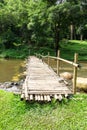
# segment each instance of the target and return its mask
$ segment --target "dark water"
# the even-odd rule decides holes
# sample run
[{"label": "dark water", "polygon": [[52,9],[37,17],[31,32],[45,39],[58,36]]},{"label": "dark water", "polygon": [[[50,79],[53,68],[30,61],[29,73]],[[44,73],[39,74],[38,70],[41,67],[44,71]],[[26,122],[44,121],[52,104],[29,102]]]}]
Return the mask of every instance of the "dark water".
[{"label": "dark water", "polygon": [[[13,81],[11,80],[15,81],[13,80],[18,80],[18,79],[20,75],[20,71],[21,73],[20,69],[21,67],[24,63],[24,61],[22,60],[15,60],[9,59],[11,60],[0,59],[0,82]],[[82,77],[87,78],[87,62],[80,62],[80,63],[82,67],[81,69],[78,69],[78,77]],[[73,73],[73,69],[72,65],[67,64],[63,62],[61,62],[60,65],[60,73],[63,72],[67,71]],[[55,71],[56,69],[56,60],[50,60],[50,64],[54,69]]]},{"label": "dark water", "polygon": [[23,61],[24,60],[15,60],[9,59],[11,60],[0,59],[0,82],[4,82],[8,81],[17,80],[20,74],[20,69],[22,65]]}]

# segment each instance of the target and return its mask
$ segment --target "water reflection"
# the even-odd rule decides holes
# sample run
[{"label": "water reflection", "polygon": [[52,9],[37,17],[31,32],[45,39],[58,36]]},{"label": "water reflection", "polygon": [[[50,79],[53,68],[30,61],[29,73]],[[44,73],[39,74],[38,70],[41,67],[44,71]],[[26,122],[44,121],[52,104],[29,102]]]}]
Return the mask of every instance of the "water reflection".
[{"label": "water reflection", "polygon": [[20,67],[23,62],[23,60],[15,60],[11,59],[7,60],[3,59],[0,59],[0,82],[2,82],[11,81],[13,77],[14,76],[18,74],[19,74]]},{"label": "water reflection", "polygon": [[[81,63],[81,68],[79,69],[78,70],[77,76],[80,77],[87,78],[87,61],[79,61],[80,65]],[[59,68],[60,72],[59,70],[60,74],[62,72],[67,72],[65,71],[73,73],[73,66],[64,62],[60,61],[60,70]],[[50,59],[50,65],[56,72],[56,64],[57,64],[56,60]],[[45,60],[46,62],[48,61],[46,60]]]},{"label": "water reflection", "polygon": [[[22,70],[20,70],[21,66],[24,62],[23,60],[14,59],[16,60],[9,59],[11,60],[0,59],[0,82],[4,82],[8,81],[17,80],[17,79],[20,75],[20,71]],[[78,77],[80,77],[87,78],[87,62],[80,62],[80,63],[82,66],[83,67],[79,70],[78,71]],[[67,71],[73,73],[73,69],[72,65],[66,64],[68,63],[60,62],[60,73],[63,72]],[[56,60],[50,60],[50,66],[54,68],[55,71],[56,69]]]}]

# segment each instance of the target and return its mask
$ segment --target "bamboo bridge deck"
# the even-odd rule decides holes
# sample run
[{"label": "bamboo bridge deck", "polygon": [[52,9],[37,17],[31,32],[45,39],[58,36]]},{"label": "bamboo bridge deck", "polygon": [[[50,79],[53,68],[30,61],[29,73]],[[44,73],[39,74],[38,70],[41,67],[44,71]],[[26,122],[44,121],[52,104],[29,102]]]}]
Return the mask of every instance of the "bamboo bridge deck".
[{"label": "bamboo bridge deck", "polygon": [[63,95],[65,97],[66,97],[71,94],[72,94],[72,92],[69,88],[69,87],[63,79],[64,78],[59,77],[53,70],[51,67],[50,67],[40,59],[34,56],[30,56],[32,57],[29,57],[27,65],[27,71],[26,78],[23,85],[22,90],[21,99],[29,100],[42,101],[51,101],[51,98],[56,98],[54,99],[62,100]]}]

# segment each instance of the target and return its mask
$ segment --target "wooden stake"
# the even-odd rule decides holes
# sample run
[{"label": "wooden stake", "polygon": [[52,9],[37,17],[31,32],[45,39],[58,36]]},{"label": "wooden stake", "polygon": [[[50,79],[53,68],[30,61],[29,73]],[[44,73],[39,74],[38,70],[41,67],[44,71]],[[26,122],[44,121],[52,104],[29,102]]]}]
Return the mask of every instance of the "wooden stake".
[{"label": "wooden stake", "polygon": [[44,95],[44,100],[47,101],[47,97],[48,96]]},{"label": "wooden stake", "polygon": [[59,101],[61,101],[63,97],[62,97],[61,93],[58,97]]},{"label": "wooden stake", "polygon": [[23,100],[25,95],[24,94],[23,92],[21,95],[21,100]]},{"label": "wooden stake", "polygon": [[49,95],[47,95],[47,101],[51,101],[51,99]]},{"label": "wooden stake", "polygon": [[33,100],[33,95],[30,95],[30,100]]},{"label": "wooden stake", "polygon": [[41,101],[43,101],[43,96],[41,94]]},{"label": "wooden stake", "polygon": [[[76,94],[76,86],[77,74],[77,67],[74,66],[73,79],[73,93]],[[74,58],[74,63],[77,63],[78,59],[78,55],[79,54],[75,53]]]},{"label": "wooden stake", "polygon": [[35,95],[35,99],[37,102],[38,98],[37,95]]},{"label": "wooden stake", "polygon": [[[57,59],[57,75],[59,75],[59,69],[60,61],[61,60]],[[58,59],[60,56],[60,50],[58,50],[57,55]]]},{"label": "wooden stake", "polygon": [[38,102],[39,101],[41,100],[40,95],[37,96],[37,97]]},{"label": "wooden stake", "polygon": [[58,97],[55,93],[54,98],[57,99],[58,99]]}]

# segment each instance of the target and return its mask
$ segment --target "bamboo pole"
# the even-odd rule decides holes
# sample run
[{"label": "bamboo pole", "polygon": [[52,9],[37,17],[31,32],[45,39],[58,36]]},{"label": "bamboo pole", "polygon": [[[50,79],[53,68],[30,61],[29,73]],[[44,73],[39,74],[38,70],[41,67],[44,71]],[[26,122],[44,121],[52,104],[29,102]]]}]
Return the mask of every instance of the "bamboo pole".
[{"label": "bamboo pole", "polygon": [[23,100],[25,96],[23,92],[21,95],[21,102]]},{"label": "bamboo pole", "polygon": [[[73,75],[73,93],[76,94],[76,86],[77,74],[77,68],[78,67],[74,66]],[[78,55],[79,54],[75,53],[74,58],[74,63],[77,63],[78,61]]]},{"label": "bamboo pole", "polygon": [[38,99],[37,95],[35,95],[35,101],[39,100]]},{"label": "bamboo pole", "polygon": [[30,100],[33,100],[33,95],[30,95]]},{"label": "bamboo pole", "polygon": [[47,97],[48,96],[44,95],[44,100],[47,101]]},{"label": "bamboo pole", "polygon": [[50,53],[48,51],[48,65],[50,64],[49,60],[50,61],[49,59]]},{"label": "bamboo pole", "polygon": [[27,83],[28,79],[28,75],[25,80],[25,84],[24,82],[25,86],[25,96],[26,102],[29,98],[28,93],[28,84]]},{"label": "bamboo pole", "polygon": [[51,99],[49,95],[47,95],[47,100],[48,102],[52,100]]},{"label": "bamboo pole", "polygon": [[59,75],[59,70],[60,60],[58,59],[60,56],[60,50],[58,50],[57,55],[57,75]]},{"label": "bamboo pole", "polygon": [[79,64],[66,60],[62,58],[55,57],[51,56],[48,57],[50,58],[58,60],[57,59],[59,60],[67,63],[77,67],[79,66]]}]

